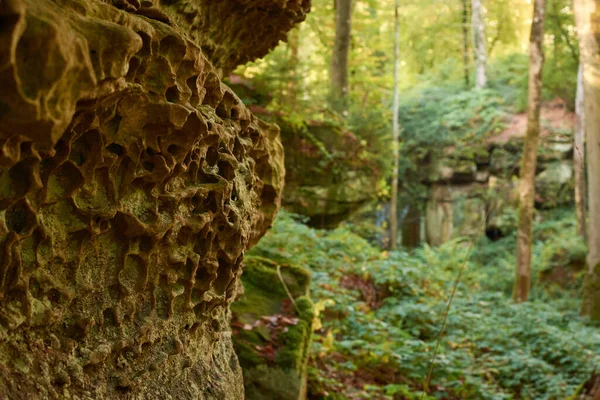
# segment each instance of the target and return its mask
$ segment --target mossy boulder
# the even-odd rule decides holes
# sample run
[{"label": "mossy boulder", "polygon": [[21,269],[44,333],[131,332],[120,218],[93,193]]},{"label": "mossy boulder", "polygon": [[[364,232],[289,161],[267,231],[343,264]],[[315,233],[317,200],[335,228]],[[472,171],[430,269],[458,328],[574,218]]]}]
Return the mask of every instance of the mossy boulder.
[{"label": "mossy boulder", "polygon": [[507,179],[503,179],[496,177],[491,177],[488,186],[488,191],[486,195],[488,214],[486,224],[486,233],[490,239],[497,239],[509,234],[517,229],[518,219],[519,194],[518,189],[519,181],[517,177],[513,176]]},{"label": "mossy boulder", "polygon": [[572,140],[565,140],[561,138],[552,137],[548,138],[543,138],[538,151],[538,159],[539,163],[552,162],[563,159],[572,159],[573,147]]},{"label": "mossy boulder", "polygon": [[433,152],[436,154],[430,154],[429,160],[424,167],[423,182],[429,182],[469,183],[479,181],[483,175],[487,180],[487,168],[490,158],[490,154],[484,143],[472,146],[452,146],[439,151]]},{"label": "mossy boulder", "polygon": [[368,151],[365,143],[352,133],[333,123],[325,122],[295,122],[288,119],[279,118],[275,122],[281,127],[281,137],[285,150],[286,184],[284,191],[283,204],[289,211],[309,217],[309,225],[325,228],[332,228],[349,217],[370,201],[376,198],[381,179],[381,171],[377,168],[376,159]]},{"label": "mossy boulder", "polygon": [[[481,141],[464,145],[438,149],[428,155],[420,170],[420,180],[430,187],[430,197],[427,202],[425,222],[428,242],[432,244],[440,244],[455,236],[472,235],[478,232],[482,219],[486,216],[486,234],[493,239],[507,235],[516,229],[517,218],[519,175],[524,142],[522,137],[516,136],[502,143]],[[549,209],[572,205],[574,200],[574,186],[572,158],[573,154],[572,142],[554,135],[542,137],[538,148],[535,184],[535,208],[540,209]]]},{"label": "mossy boulder", "polygon": [[306,120],[303,115],[269,110],[268,106],[273,97],[262,82],[244,78],[238,75],[230,75],[226,81],[253,113],[270,122],[276,123],[281,128],[281,138],[285,151],[286,182],[282,204],[291,212],[308,217],[307,224],[314,227],[329,229],[350,218],[377,197],[378,191],[383,187],[382,170],[387,166],[381,159],[381,155],[372,153],[366,141],[343,127],[340,123],[332,120],[322,121],[314,121]]},{"label": "mossy boulder", "polygon": [[492,150],[490,161],[490,172],[495,175],[505,177],[511,175],[518,174],[521,155],[519,152],[514,152],[503,147],[497,147]]},{"label": "mossy boulder", "polygon": [[241,281],[244,289],[242,294],[232,306],[233,318],[232,324],[234,345],[243,371],[246,400],[268,400],[272,399],[291,400],[304,399],[306,394],[306,375],[308,348],[310,343],[314,315],[313,305],[309,297],[310,274],[306,269],[289,265],[280,265],[270,260],[260,257],[247,257]]},{"label": "mossy boulder", "polygon": [[537,175],[535,180],[536,200],[536,207],[547,209],[573,204],[574,198],[574,181],[573,166],[571,161],[563,160],[565,161],[557,161],[547,164],[542,172]]}]

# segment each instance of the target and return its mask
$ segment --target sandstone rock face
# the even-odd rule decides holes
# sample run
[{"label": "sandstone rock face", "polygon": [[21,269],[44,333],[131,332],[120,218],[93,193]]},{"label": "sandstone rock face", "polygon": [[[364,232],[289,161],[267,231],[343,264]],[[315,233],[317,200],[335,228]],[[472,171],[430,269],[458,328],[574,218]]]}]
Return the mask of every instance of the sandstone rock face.
[{"label": "sandstone rock face", "polygon": [[[486,216],[485,231],[489,237],[495,239],[516,230],[516,211],[518,207],[518,176],[523,144],[521,138],[514,138],[504,143],[475,142],[471,145],[460,148],[450,147],[441,151],[440,157],[431,157],[430,162],[423,165],[422,182],[430,187],[430,194],[425,207],[425,228],[427,242],[432,245],[439,245],[455,237],[462,236],[476,236],[482,229],[482,221]],[[549,209],[573,204],[573,188],[572,143],[559,136],[544,136],[541,141],[538,156],[535,206],[539,209]]]},{"label": "sandstone rock face", "polygon": [[[160,7],[150,1],[114,0],[116,6],[97,0],[8,0],[0,3],[0,314],[0,398],[168,398],[243,399],[242,374],[232,348],[228,317],[245,250],[262,236],[278,211],[283,183],[283,151],[276,127],[257,120],[219,79],[218,73],[200,47],[214,42],[209,58],[221,69],[231,68],[235,63],[264,54],[283,30],[301,19],[306,2],[233,0],[227,1],[161,2]],[[253,14],[248,10],[273,19],[261,32],[275,35],[254,51],[246,53],[261,36],[257,34],[244,43]],[[227,21],[213,19],[228,8],[232,11]],[[242,28],[236,31],[238,16]]]},{"label": "sandstone rock face", "polygon": [[309,217],[308,224],[320,228],[333,229],[341,222],[360,210],[362,206],[375,199],[379,188],[381,173],[367,155],[366,146],[353,134],[329,123],[308,123],[300,129],[279,119],[277,123],[281,126],[281,139],[286,151],[285,167],[287,172],[285,189],[282,202],[286,209],[292,212]]},{"label": "sandstone rock face", "polygon": [[[216,68],[226,77],[236,66],[264,56],[281,41],[287,41],[287,32],[296,24],[304,20],[311,7],[311,0],[161,0],[161,9],[167,17],[181,25],[202,47],[203,51]],[[120,0],[129,3],[138,3],[139,0]],[[140,1],[142,7],[136,9],[143,12],[145,1]]]}]

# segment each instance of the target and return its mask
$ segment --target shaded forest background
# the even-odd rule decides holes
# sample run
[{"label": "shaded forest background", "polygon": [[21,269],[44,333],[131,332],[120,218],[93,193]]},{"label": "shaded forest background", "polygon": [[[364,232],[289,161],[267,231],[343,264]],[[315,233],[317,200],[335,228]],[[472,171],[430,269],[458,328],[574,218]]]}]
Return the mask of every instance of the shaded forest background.
[{"label": "shaded forest background", "polygon": [[[284,207],[271,232],[249,253],[253,264],[300,267],[313,277],[309,285],[314,307],[312,342],[307,353],[308,397],[314,399],[560,399],[585,395],[600,363],[600,337],[597,323],[580,315],[588,246],[576,219],[574,152],[583,151],[573,144],[576,127],[576,99],[580,54],[573,4],[568,0],[547,0],[542,44],[545,60],[542,76],[541,135],[535,181],[531,275],[531,292],[526,303],[513,302],[519,216],[519,175],[527,125],[529,56],[533,3],[513,0],[482,2],[486,82],[478,87],[471,0],[402,2],[398,8],[399,36],[399,154],[397,216],[399,249],[390,251],[390,203],[392,196],[395,1],[366,0],[346,1],[315,0],[307,21],[289,33],[288,40],[265,58],[238,68],[227,81],[257,116],[279,123],[286,152],[286,183]],[[281,342],[245,321],[233,320],[248,390],[257,398],[261,384],[246,371],[260,365],[273,367]],[[336,8],[352,5],[346,84],[339,72]],[[253,267],[244,279],[254,289]],[[279,318],[270,329],[288,326]],[[289,304],[280,313],[295,315]],[[456,288],[450,313],[446,307]],[[285,304],[288,294],[278,289]]]}]

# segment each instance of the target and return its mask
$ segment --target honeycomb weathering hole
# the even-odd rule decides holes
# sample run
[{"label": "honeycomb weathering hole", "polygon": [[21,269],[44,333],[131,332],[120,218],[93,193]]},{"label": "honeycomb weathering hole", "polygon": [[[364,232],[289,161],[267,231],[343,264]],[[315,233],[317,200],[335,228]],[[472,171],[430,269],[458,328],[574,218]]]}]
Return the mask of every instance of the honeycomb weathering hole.
[{"label": "honeycomb weathering hole", "polygon": [[105,148],[109,151],[108,152],[115,154],[119,156],[123,155],[125,153],[124,148],[120,145],[116,143],[113,143],[109,145]]},{"label": "honeycomb weathering hole", "polygon": [[206,155],[206,161],[208,165],[212,167],[216,165],[218,161],[219,157],[218,152],[216,147],[213,146],[208,148]]},{"label": "honeycomb weathering hole", "polygon": [[173,103],[177,103],[179,100],[179,91],[176,86],[175,86],[168,88],[165,93],[165,97],[168,102]]},{"label": "honeycomb weathering hole", "polygon": [[5,218],[7,227],[9,230],[19,234],[21,234],[31,229],[35,224],[36,216],[23,200],[10,207],[6,211]]}]

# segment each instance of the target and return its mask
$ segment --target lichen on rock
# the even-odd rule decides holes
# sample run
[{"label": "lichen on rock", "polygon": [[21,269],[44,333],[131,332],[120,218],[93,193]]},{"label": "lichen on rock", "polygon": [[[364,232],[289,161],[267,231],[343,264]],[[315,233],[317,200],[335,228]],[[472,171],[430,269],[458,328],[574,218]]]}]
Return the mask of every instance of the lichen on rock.
[{"label": "lichen on rock", "polygon": [[[151,1],[121,0],[107,3],[97,0],[7,0],[0,5],[0,215],[0,398],[105,398],[126,397],[226,399],[243,399],[242,375],[232,346],[228,318],[245,250],[264,234],[278,211],[283,184],[283,151],[277,127],[256,119],[229,88],[220,82],[218,71],[205,55],[198,39],[213,28],[186,34],[167,7],[155,6]],[[232,10],[259,6],[260,1],[227,1]],[[283,29],[299,19],[282,13]],[[213,2],[193,2],[197,10]],[[225,57],[233,64],[240,58]]]}]

